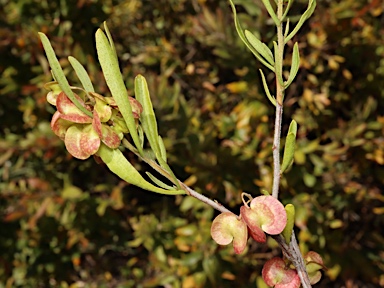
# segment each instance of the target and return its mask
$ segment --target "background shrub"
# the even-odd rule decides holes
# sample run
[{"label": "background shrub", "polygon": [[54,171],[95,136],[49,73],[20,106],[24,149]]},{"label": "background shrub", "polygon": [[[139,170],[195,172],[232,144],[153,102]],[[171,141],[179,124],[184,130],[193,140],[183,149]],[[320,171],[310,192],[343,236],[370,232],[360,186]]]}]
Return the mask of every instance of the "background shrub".
[{"label": "background shrub", "polygon": [[[228,287],[235,283],[240,287],[254,287],[260,280],[261,267],[265,260],[281,253],[272,240],[268,246],[251,245],[247,254],[236,256],[231,249],[216,246],[208,231],[215,211],[189,197],[167,197],[145,192],[120,181],[92,159],[85,161],[74,160],[65,150],[62,142],[50,130],[49,123],[53,109],[46,102],[43,84],[51,80],[48,65],[36,32],[41,31],[48,35],[69,78],[76,81],[66,57],[71,54],[85,64],[99,93],[108,94],[96,57],[93,36],[102,21],[107,20],[117,46],[124,77],[132,95],[134,75],[142,73],[147,79],[158,118],[160,132],[169,152],[169,161],[177,176],[199,191],[236,209],[240,204],[240,192],[245,191],[258,195],[260,189],[271,187],[273,109],[262,92],[257,62],[237,37],[227,1],[208,0],[110,1],[28,1],[2,1],[0,22],[0,124],[0,287],[67,287],[84,283],[88,287]],[[383,217],[384,157],[384,40],[384,9],[380,0],[368,1],[319,1],[316,12],[299,32],[302,60],[297,80],[288,90],[285,103],[284,136],[292,117],[299,125],[295,164],[282,180],[281,196],[284,203],[293,202],[297,208],[298,238],[302,249],[319,251],[329,269],[318,287],[372,287],[384,285]],[[257,1],[237,0],[239,15],[246,28],[259,33],[268,44],[273,41],[274,27]],[[306,1],[298,0],[293,6],[292,14],[305,10]],[[149,168],[132,158],[136,166]]]}]

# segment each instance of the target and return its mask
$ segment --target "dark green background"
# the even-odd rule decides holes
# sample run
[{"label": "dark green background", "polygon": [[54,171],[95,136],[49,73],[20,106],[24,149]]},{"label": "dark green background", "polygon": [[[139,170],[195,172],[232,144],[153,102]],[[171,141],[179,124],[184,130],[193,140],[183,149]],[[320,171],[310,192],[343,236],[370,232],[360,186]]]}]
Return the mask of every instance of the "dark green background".
[{"label": "dark green background", "polygon": [[[159,123],[159,129],[169,153],[169,162],[178,178],[185,180],[196,190],[223,203],[236,213],[239,209],[241,190],[258,196],[261,189],[270,189],[272,160],[271,153],[274,109],[263,94],[258,71],[261,66],[245,48],[236,35],[230,8],[226,1],[172,0],[88,1],[18,1],[0,2],[0,287],[257,287],[263,263],[281,252],[271,240],[266,246],[250,242],[244,255],[235,256],[231,247],[218,247],[210,237],[210,225],[216,211],[190,198],[154,195],[123,183],[92,159],[81,161],[71,158],[60,139],[50,131],[49,122],[54,109],[46,103],[43,85],[51,80],[44,52],[37,36],[38,30],[48,35],[72,85],[78,84],[66,57],[72,55],[87,67],[98,94],[108,94],[95,54],[94,33],[106,19],[115,40],[124,78],[131,94],[135,75],[142,73],[147,79]],[[294,203],[297,209],[297,234],[303,251],[314,250],[321,254],[328,269],[318,287],[378,287],[384,284],[383,218],[384,156],[384,21],[383,6],[380,0],[364,1],[319,1],[314,14],[293,40],[298,41],[302,59],[299,75],[286,94],[283,129],[284,136],[292,117],[299,123],[296,164],[282,177],[281,200],[285,203]],[[243,26],[256,33],[271,47],[275,30],[260,1],[238,0],[237,7]],[[293,23],[306,7],[306,1],[295,1],[291,12]],[[137,168],[147,172],[148,167],[127,155]],[[272,90],[274,78],[264,69]],[[287,63],[294,43],[287,44]]]}]

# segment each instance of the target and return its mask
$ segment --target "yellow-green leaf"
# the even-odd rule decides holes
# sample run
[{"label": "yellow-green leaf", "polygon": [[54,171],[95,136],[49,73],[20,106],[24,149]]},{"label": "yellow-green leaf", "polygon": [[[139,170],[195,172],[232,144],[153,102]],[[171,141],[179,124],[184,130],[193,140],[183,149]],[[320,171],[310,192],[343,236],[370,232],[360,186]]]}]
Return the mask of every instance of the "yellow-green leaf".
[{"label": "yellow-green leaf", "polygon": [[100,148],[97,153],[97,154],[114,174],[115,174],[125,181],[131,184],[139,187],[145,190],[162,194],[170,195],[174,195],[185,194],[184,190],[173,190],[169,191],[155,186],[144,179],[141,175],[124,156],[119,149],[112,149],[103,144],[101,144]]},{"label": "yellow-green leaf", "polygon": [[75,58],[71,56],[69,56],[68,59],[80,81],[85,91],[90,92],[95,92],[95,91],[89,76],[87,72],[81,63]]},{"label": "yellow-green leaf", "polygon": [[99,60],[106,82],[117,105],[122,115],[137,149],[142,156],[143,152],[136,127],[136,123],[133,116],[131,104],[130,104],[127,91],[121,74],[115,52],[111,46],[109,41],[104,33],[101,29],[98,29],[96,33],[96,47]]},{"label": "yellow-green leaf", "polygon": [[289,244],[291,239],[291,237],[293,230],[295,219],[295,208],[293,204],[288,204],[285,206],[285,210],[287,215],[287,223],[283,231],[282,230],[282,235],[283,235],[287,244]]},{"label": "yellow-green leaf", "polygon": [[239,21],[234,4],[232,0],[229,0],[233,13],[234,17],[235,27],[238,34],[240,38],[247,47],[255,56],[260,62],[272,71],[276,70],[275,69],[274,66],[270,64],[265,60],[260,55],[257,51],[249,42],[245,36],[244,32]]},{"label": "yellow-green leaf", "polygon": [[281,174],[292,164],[294,156],[296,140],[297,126],[296,120],[292,120],[292,121],[289,128],[288,135],[287,134],[284,150],[284,154],[280,172]]},{"label": "yellow-green leaf", "polygon": [[309,0],[307,9],[306,10],[301,16],[298,22],[292,32],[285,38],[284,43],[287,43],[298,31],[302,26],[307,19],[312,15],[315,9],[316,5],[316,0]]},{"label": "yellow-green leaf", "polygon": [[273,55],[270,49],[255,36],[254,34],[247,30],[245,30],[245,36],[251,45],[257,50],[259,54],[265,58],[271,65],[274,65]]},{"label": "yellow-green leaf", "polygon": [[45,51],[47,56],[48,61],[52,70],[54,77],[57,82],[62,90],[77,108],[87,115],[92,117],[92,113],[83,106],[79,102],[74,95],[66,78],[58,60],[49,40],[44,33],[38,32]]},{"label": "yellow-green leaf", "polygon": [[292,82],[296,76],[299,69],[300,62],[300,58],[298,45],[297,41],[294,45],[293,50],[291,67],[290,72],[288,79],[285,84],[285,88],[289,87],[289,86]]}]

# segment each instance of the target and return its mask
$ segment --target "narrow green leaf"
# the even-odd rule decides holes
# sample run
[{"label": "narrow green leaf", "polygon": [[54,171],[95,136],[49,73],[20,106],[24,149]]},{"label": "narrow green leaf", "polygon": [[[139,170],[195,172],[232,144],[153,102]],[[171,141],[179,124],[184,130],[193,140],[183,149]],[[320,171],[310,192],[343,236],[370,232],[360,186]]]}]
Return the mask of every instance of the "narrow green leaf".
[{"label": "narrow green leaf", "polygon": [[296,137],[297,131],[297,122],[294,120],[292,120],[289,127],[288,133],[291,133],[295,134]]},{"label": "narrow green leaf", "polygon": [[57,81],[61,89],[76,106],[80,110],[88,116],[92,117],[92,113],[85,108],[81,104],[75,97],[66,78],[58,60],[53,49],[49,40],[44,33],[38,32],[39,35],[48,59],[55,81]]},{"label": "narrow green leaf", "polygon": [[157,185],[162,188],[168,190],[176,190],[176,188],[172,186],[166,184],[157,178],[149,172],[146,172],[146,173],[151,180]]},{"label": "narrow green leaf", "polygon": [[290,72],[288,79],[285,83],[285,88],[289,87],[292,82],[296,76],[298,72],[300,64],[300,58],[298,45],[297,41],[294,45],[293,50],[291,67]]},{"label": "narrow green leaf", "polygon": [[295,147],[297,130],[297,124],[295,120],[292,120],[292,121],[289,128],[288,135],[287,134],[284,150],[284,154],[280,172],[281,174],[292,164],[294,156]]},{"label": "narrow green leaf", "polygon": [[104,21],[104,27],[106,34],[108,38],[109,43],[112,49],[113,53],[116,58],[117,61],[118,59],[115,47],[113,40],[113,39],[107,26],[106,21]]},{"label": "narrow green leaf", "polygon": [[308,6],[306,11],[302,14],[298,22],[295,27],[291,32],[285,39],[284,42],[287,43],[298,31],[302,26],[307,19],[312,15],[316,7],[316,0],[309,0]]},{"label": "narrow green leaf", "polygon": [[245,36],[249,42],[261,56],[262,56],[272,65],[274,65],[273,55],[270,49],[255,36],[254,34],[247,30],[245,30]]},{"label": "narrow green leaf", "polygon": [[280,21],[277,16],[270,2],[270,0],[262,0],[263,3],[267,10],[269,14],[273,20],[276,26],[278,26],[280,25]]},{"label": "narrow green leaf", "polygon": [[278,54],[279,54],[278,50],[278,46],[276,42],[275,41],[273,42],[274,46],[275,70],[276,75],[277,79],[282,87],[284,87],[284,82],[282,77],[281,70],[280,71],[279,67],[282,67],[281,59],[280,58]]},{"label": "narrow green leaf", "polygon": [[145,79],[142,75],[137,75],[135,78],[135,95],[136,99],[140,102],[143,107],[143,111],[140,116],[140,120],[145,134],[160,166],[164,168],[173,178],[174,182],[180,190],[180,186],[173,172],[169,166],[166,162],[166,158],[163,158],[161,149],[159,143],[159,138],[156,117],[153,108],[148,89],[147,83]]},{"label": "narrow green leaf", "polygon": [[156,117],[153,108],[146,80],[142,75],[136,75],[134,82],[135,98],[142,104],[143,110],[140,116],[140,121],[144,132],[148,140],[153,151],[157,154],[161,155],[160,148],[158,144],[158,131]]},{"label": "narrow green leaf", "polygon": [[287,246],[290,243],[294,225],[295,221],[295,209],[294,205],[290,204],[288,204],[285,206],[285,210],[287,215],[287,223],[284,229],[281,234],[284,236]]},{"label": "narrow green leaf", "polygon": [[149,191],[167,195],[174,195],[185,194],[184,190],[173,190],[171,191],[157,187],[150,183],[145,180],[141,175],[131,164],[124,156],[119,149],[112,149],[103,144],[102,143],[97,153],[97,154],[108,167],[112,172],[125,181],[131,184],[141,188]]},{"label": "narrow green leaf", "polygon": [[288,2],[283,14],[281,22],[282,21],[284,21],[290,9],[293,2],[293,0],[288,0]]},{"label": "narrow green leaf", "polygon": [[159,134],[158,138],[158,142],[160,149],[162,159],[166,162],[167,162],[167,158],[166,149],[164,145],[164,143],[162,138]]},{"label": "narrow green leaf", "polygon": [[162,168],[167,171],[172,178],[173,179],[173,183],[177,186],[177,188],[181,190],[181,185],[180,185],[178,180],[171,169],[167,163],[162,157],[161,155],[157,154],[156,153],[156,158]]},{"label": "narrow green leaf", "polygon": [[132,108],[129,101],[127,91],[119,67],[117,59],[109,43],[107,38],[102,30],[98,29],[96,33],[96,47],[99,60],[106,82],[117,105],[125,121],[134,143],[140,154],[144,153],[140,144],[140,140],[136,129],[136,125],[135,120],[132,113]]},{"label": "narrow green leaf", "polygon": [[245,36],[238,18],[237,15],[235,7],[232,1],[233,0],[229,0],[233,13],[234,17],[235,27],[239,37],[247,47],[255,56],[260,62],[272,71],[274,72],[274,66],[270,64],[265,60],[259,54],[256,50],[249,42]]},{"label": "narrow green leaf", "polygon": [[95,92],[94,88],[87,72],[81,63],[75,58],[71,56],[69,56],[68,59],[80,81],[85,91],[90,92]]},{"label": "narrow green leaf", "polygon": [[284,38],[286,38],[289,32],[290,24],[290,20],[288,19],[286,23],[284,35]]},{"label": "narrow green leaf", "polygon": [[268,98],[273,105],[276,106],[276,99],[271,94],[268,87],[265,76],[264,75],[262,70],[260,68],[259,70],[261,74],[262,80],[264,91],[265,91]]}]

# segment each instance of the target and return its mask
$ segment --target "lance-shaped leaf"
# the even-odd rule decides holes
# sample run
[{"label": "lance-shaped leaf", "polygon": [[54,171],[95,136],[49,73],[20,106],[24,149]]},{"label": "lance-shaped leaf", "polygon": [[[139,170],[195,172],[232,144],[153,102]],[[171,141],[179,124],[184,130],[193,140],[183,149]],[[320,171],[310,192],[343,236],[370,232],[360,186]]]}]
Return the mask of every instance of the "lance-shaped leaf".
[{"label": "lance-shaped leaf", "polygon": [[276,100],[274,96],[272,96],[269,90],[268,85],[266,81],[266,79],[261,69],[259,69],[259,70],[261,74],[262,80],[264,91],[265,91],[268,98],[273,105],[276,106]]},{"label": "lance-shaped leaf", "polygon": [[104,27],[106,34],[108,38],[108,40],[114,55],[116,59],[117,61],[118,59],[114,43],[110,32],[106,23],[106,21],[104,21]]},{"label": "lance-shaped leaf", "polygon": [[158,131],[156,117],[153,108],[146,80],[142,75],[137,75],[134,82],[135,96],[137,100],[142,104],[143,110],[140,116],[140,121],[144,132],[149,142],[152,149],[156,154],[161,155],[160,148],[158,142]]},{"label": "lance-shaped leaf", "polygon": [[280,69],[278,68],[281,67],[282,67],[282,65],[280,57],[279,56],[278,45],[275,41],[273,42],[274,46],[275,64],[275,71],[277,79],[282,87],[284,87],[284,84],[282,74]]},{"label": "lance-shaped leaf", "polygon": [[[290,9],[293,2],[293,0],[288,0],[288,5],[287,3],[281,20],[282,21],[284,21]],[[288,20],[289,22],[289,19]]]},{"label": "lance-shaped leaf", "polygon": [[290,72],[288,79],[285,83],[285,88],[289,87],[289,86],[292,82],[296,76],[299,69],[300,63],[300,58],[298,45],[297,41],[294,45],[293,50],[291,67]]},{"label": "lance-shaped leaf", "polygon": [[92,117],[92,113],[83,107],[75,96],[71,89],[58,60],[53,49],[49,40],[44,33],[38,32],[39,35],[46,53],[48,61],[52,70],[54,76],[60,87],[69,98],[76,106],[80,110],[85,114]]},{"label": "lance-shaped leaf", "polygon": [[315,9],[316,5],[316,0],[309,0],[307,9],[306,10],[301,16],[298,22],[295,27],[289,35],[285,38],[284,43],[287,43],[298,31],[302,26],[307,19],[312,15]]},{"label": "lance-shaped leaf", "polygon": [[286,38],[289,32],[290,24],[290,20],[288,19],[286,23],[284,35],[284,38]]},{"label": "lance-shaped leaf", "polygon": [[240,38],[247,47],[255,56],[260,62],[272,71],[276,70],[275,69],[274,66],[270,64],[262,57],[260,55],[257,51],[249,42],[245,36],[245,35],[242,28],[238,18],[237,15],[235,7],[232,1],[233,0],[229,0],[233,13],[234,17],[235,27],[238,34]]},{"label": "lance-shaped leaf", "polygon": [[75,58],[71,56],[69,56],[68,59],[80,81],[85,91],[90,92],[95,92],[91,81],[87,72],[81,63]]},{"label": "lance-shaped leaf", "polygon": [[247,30],[245,30],[245,36],[246,38],[252,46],[256,49],[258,53],[262,56],[272,65],[274,65],[273,55],[270,49],[255,36],[254,34]]},{"label": "lance-shaped leaf", "polygon": [[296,140],[297,128],[297,124],[295,120],[292,120],[290,125],[286,139],[284,150],[284,154],[280,172],[281,174],[291,165],[293,161],[295,148]]},{"label": "lance-shaped leaf", "polygon": [[106,82],[127,126],[133,140],[137,149],[142,156],[143,152],[140,143],[139,137],[136,129],[136,125],[132,111],[132,108],[128,97],[127,90],[124,83],[119,67],[117,59],[115,53],[111,47],[109,42],[107,38],[101,29],[98,29],[96,33],[96,45],[98,57],[101,65]]},{"label": "lance-shaped leaf", "polygon": [[144,179],[141,175],[125,157],[119,149],[112,149],[103,144],[101,144],[97,154],[108,167],[112,172],[125,181],[131,184],[139,187],[145,190],[162,194],[169,195],[176,195],[185,194],[184,190],[173,190],[169,191],[155,186]]},{"label": "lance-shaped leaf", "polygon": [[167,158],[166,149],[162,138],[159,134],[158,139],[158,143],[160,148],[161,156],[165,163],[166,161],[167,163]]},{"label": "lance-shaped leaf", "polygon": [[178,190],[175,187],[168,185],[163,182],[157,178],[152,174],[150,172],[146,172],[146,173],[151,180],[157,185],[162,188],[168,190]]},{"label": "lance-shaped leaf", "polygon": [[273,20],[276,26],[278,26],[280,25],[280,21],[277,16],[270,2],[270,0],[262,0],[263,3],[267,10],[269,14]]},{"label": "lance-shaped leaf", "polygon": [[293,230],[295,219],[295,208],[293,204],[288,204],[285,206],[285,210],[287,215],[287,223],[284,229],[281,234],[283,235],[287,244],[289,244],[291,240],[291,237]]},{"label": "lance-shaped leaf", "polygon": [[142,75],[137,75],[135,78],[135,95],[136,99],[140,102],[143,107],[143,110],[140,116],[140,120],[142,125],[143,130],[148,140],[157,160],[162,167],[172,176],[174,184],[175,184],[180,188],[179,183],[177,179],[167,163],[166,162],[166,157],[164,157],[164,152],[161,147],[162,143],[158,142],[162,140],[159,138],[156,117],[153,108],[146,80]]}]

